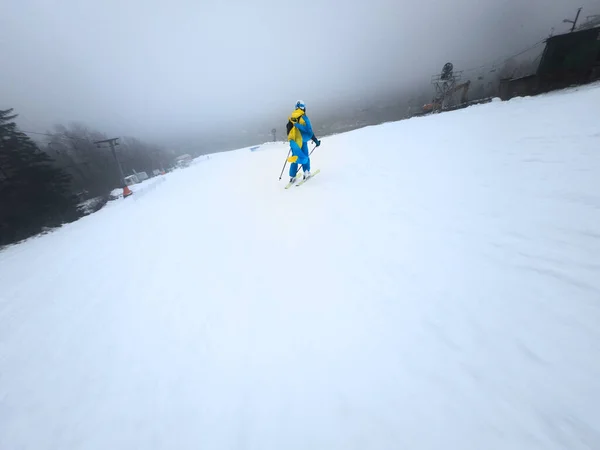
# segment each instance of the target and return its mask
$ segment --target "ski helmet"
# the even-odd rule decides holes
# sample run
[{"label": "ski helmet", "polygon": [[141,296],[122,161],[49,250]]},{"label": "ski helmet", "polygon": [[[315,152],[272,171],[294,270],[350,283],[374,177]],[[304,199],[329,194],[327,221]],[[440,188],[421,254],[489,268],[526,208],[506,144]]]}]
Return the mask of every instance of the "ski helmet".
[{"label": "ski helmet", "polygon": [[295,109],[302,109],[304,112],[306,109],[304,101],[300,100],[298,100],[295,107],[297,108]]}]

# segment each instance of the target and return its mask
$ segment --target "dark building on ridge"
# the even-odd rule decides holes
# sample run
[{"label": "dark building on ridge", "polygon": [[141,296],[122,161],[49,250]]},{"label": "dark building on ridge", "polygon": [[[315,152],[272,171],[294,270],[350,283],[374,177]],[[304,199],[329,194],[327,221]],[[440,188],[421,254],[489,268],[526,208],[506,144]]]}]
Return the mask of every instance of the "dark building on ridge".
[{"label": "dark building on ridge", "polygon": [[535,74],[520,78],[502,80],[500,84],[500,96],[504,101],[516,96],[533,95],[567,87],[573,85],[584,84],[600,79],[600,27],[594,27],[551,37],[546,40],[546,46]]}]

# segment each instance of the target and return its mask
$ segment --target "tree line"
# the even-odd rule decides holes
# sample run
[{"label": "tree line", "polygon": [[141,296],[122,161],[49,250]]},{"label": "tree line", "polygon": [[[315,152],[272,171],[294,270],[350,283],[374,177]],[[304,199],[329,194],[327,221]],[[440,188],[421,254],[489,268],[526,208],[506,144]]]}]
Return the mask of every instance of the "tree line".
[{"label": "tree line", "polygon": [[[57,226],[76,220],[85,213],[80,206],[84,201],[98,198],[103,205],[108,199],[111,191],[122,186],[118,167],[110,149],[98,147],[94,142],[108,138],[105,134],[78,124],[56,126],[52,132],[46,133],[45,142],[36,142],[20,129],[14,121],[17,117],[12,109],[0,110],[0,246],[16,242]],[[170,168],[175,153],[130,137],[119,138],[117,153],[125,176],[137,172],[146,172],[150,177],[155,169],[160,171]]]}]

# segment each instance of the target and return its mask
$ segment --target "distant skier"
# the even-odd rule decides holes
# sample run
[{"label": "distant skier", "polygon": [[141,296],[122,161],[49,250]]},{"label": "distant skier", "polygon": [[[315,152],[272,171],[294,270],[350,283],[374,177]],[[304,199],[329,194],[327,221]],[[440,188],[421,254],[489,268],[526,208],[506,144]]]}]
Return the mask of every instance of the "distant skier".
[{"label": "distant skier", "polygon": [[313,131],[311,123],[306,113],[305,103],[300,100],[295,104],[295,109],[289,118],[287,125],[288,140],[290,144],[292,155],[288,157],[288,162],[291,162],[289,171],[290,179],[290,183],[294,182],[296,178],[298,170],[298,164],[302,164],[304,180],[310,176],[310,160],[308,147],[308,143],[311,139],[316,146],[320,146],[321,141],[317,139]]}]

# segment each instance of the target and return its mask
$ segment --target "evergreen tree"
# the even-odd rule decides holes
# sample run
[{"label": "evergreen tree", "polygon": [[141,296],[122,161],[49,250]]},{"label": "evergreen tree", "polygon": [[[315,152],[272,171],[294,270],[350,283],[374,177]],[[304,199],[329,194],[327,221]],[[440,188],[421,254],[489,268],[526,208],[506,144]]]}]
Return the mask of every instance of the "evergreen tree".
[{"label": "evergreen tree", "polygon": [[18,130],[16,125],[12,120],[17,116],[12,114],[13,109],[0,111],[0,245],[11,243],[39,233],[45,227],[54,227],[79,217],[76,200],[70,191],[70,176],[64,171],[53,166],[53,160],[45,153],[41,152],[35,143],[26,135]]}]

